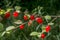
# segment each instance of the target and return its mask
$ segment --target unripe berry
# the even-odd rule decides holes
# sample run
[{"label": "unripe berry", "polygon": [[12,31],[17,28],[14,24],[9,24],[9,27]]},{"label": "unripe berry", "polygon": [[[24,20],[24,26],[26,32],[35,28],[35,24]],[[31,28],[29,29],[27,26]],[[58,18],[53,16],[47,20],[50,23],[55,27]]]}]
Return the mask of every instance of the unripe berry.
[{"label": "unripe berry", "polygon": [[19,26],[22,31],[24,28],[24,24],[22,24]]},{"label": "unripe berry", "polygon": [[43,22],[42,18],[41,17],[37,17],[36,20],[37,23],[42,24]]},{"label": "unripe berry", "polygon": [[13,14],[14,17],[17,18],[19,14],[18,13],[16,10]]},{"label": "unripe berry", "polygon": [[49,32],[51,28],[50,25],[47,25],[46,28],[46,32]]}]

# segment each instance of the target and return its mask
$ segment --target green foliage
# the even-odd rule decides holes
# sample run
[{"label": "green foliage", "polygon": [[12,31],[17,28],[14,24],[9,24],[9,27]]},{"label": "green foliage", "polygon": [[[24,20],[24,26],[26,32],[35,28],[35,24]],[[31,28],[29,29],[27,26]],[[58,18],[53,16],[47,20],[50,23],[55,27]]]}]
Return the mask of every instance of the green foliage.
[{"label": "green foliage", "polygon": [[[46,36],[44,40],[56,40],[60,40],[60,33],[59,28],[60,30],[60,16],[58,15],[60,15],[60,0],[2,0],[4,1],[1,0],[0,3],[0,10],[1,8],[0,12],[0,16],[3,18],[1,22],[0,23],[0,32],[1,30],[0,35],[0,40],[42,40],[40,37],[42,33],[46,34],[47,35]],[[44,23],[41,25],[39,24],[34,20],[30,26],[28,26],[28,21],[30,18],[30,16],[31,14],[36,15],[38,15],[38,18],[40,15],[43,19]],[[45,31],[46,24],[47,25],[51,25],[51,30],[47,33]],[[7,19],[4,18],[4,16],[6,12],[10,12],[11,14],[11,16]],[[13,17],[13,12],[16,10],[19,14],[20,15],[16,18]],[[21,25],[19,24],[25,24],[25,26],[23,30],[20,30],[19,26]],[[23,16],[26,15],[28,16],[28,20],[26,21],[24,21]],[[51,17],[51,15],[54,16],[54,15],[59,16],[55,18],[56,17]],[[26,10],[27,8],[27,12]],[[45,17],[45,15],[46,15],[46,16]],[[52,21],[53,21],[53,22],[52,23]],[[15,28],[16,28],[16,29],[15,30]],[[34,36],[34,37],[33,38],[33,36]],[[36,36],[38,37],[35,37]]]}]

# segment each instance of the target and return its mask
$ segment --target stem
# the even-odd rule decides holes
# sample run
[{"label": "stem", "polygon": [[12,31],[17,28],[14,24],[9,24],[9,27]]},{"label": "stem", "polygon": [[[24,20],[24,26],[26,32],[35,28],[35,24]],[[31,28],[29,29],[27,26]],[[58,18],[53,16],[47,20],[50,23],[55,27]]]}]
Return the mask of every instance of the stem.
[{"label": "stem", "polygon": [[50,16],[53,17],[59,17],[60,19],[60,16]]},{"label": "stem", "polygon": [[44,40],[43,38],[42,40]]},{"label": "stem", "polygon": [[[60,16],[51,16],[51,17],[55,17],[51,22],[55,21],[58,17],[60,17]],[[12,30],[16,29],[20,26],[15,27],[17,28],[10,29]],[[27,22],[29,21],[22,23],[23,24],[29,23]],[[37,30],[39,27],[36,28],[36,29]],[[37,15],[36,16],[37,18]],[[44,16],[43,15],[43,17],[44,17]]]},{"label": "stem", "polygon": [[40,26],[40,24],[39,24],[36,29],[36,32]]},{"label": "stem", "polygon": [[58,34],[57,36],[57,40],[60,40]]},{"label": "stem", "polygon": [[57,18],[56,16],[51,22],[55,21]]},{"label": "stem", "polygon": [[23,32],[22,33],[26,40],[29,40]]}]

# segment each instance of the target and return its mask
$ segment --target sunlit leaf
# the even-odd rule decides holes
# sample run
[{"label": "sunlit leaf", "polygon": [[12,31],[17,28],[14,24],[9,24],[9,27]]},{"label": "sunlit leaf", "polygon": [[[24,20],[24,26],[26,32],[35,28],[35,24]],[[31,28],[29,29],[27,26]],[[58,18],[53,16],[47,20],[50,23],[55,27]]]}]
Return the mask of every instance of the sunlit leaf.
[{"label": "sunlit leaf", "polygon": [[7,31],[11,30],[15,28],[14,26],[10,26],[6,28],[6,32]]},{"label": "sunlit leaf", "polygon": [[18,20],[13,23],[17,24],[22,24],[22,21],[20,20]]},{"label": "sunlit leaf", "polygon": [[48,23],[48,25],[54,25],[54,23]]},{"label": "sunlit leaf", "polygon": [[47,15],[45,17],[46,20],[51,20],[51,16]]},{"label": "sunlit leaf", "polygon": [[21,9],[21,7],[19,6],[15,6],[16,11],[17,10]]},{"label": "sunlit leaf", "polygon": [[5,14],[5,10],[1,10],[0,13],[0,15]]},{"label": "sunlit leaf", "polygon": [[39,32],[33,32],[29,35],[32,36],[36,36],[40,34]]},{"label": "sunlit leaf", "polygon": [[1,35],[1,37],[5,35],[4,34],[7,32],[5,30]]},{"label": "sunlit leaf", "polygon": [[9,12],[14,9],[10,8],[7,8],[7,12]]},{"label": "sunlit leaf", "polygon": [[42,25],[42,30],[45,30],[45,25]]}]

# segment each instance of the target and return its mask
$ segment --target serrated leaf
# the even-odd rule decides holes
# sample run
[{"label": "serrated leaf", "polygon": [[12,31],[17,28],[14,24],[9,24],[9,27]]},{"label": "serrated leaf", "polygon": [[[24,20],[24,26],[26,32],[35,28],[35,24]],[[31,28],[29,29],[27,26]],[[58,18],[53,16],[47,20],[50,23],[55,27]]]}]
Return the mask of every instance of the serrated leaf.
[{"label": "serrated leaf", "polygon": [[22,21],[20,20],[18,20],[13,23],[17,24],[22,24]]},{"label": "serrated leaf", "polygon": [[3,25],[4,24],[0,23],[0,31],[3,30]]},{"label": "serrated leaf", "polygon": [[6,28],[6,32],[7,31],[11,30],[15,28],[14,26],[10,26]]},{"label": "serrated leaf", "polygon": [[33,32],[29,35],[32,36],[36,36],[40,34],[39,32]]}]

